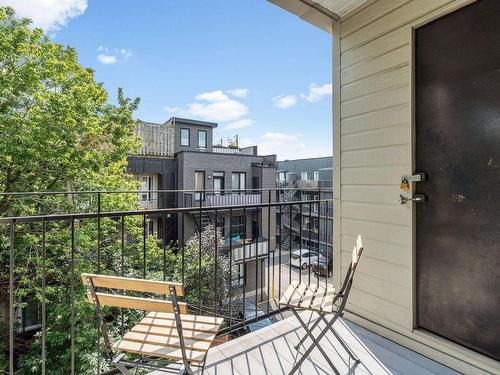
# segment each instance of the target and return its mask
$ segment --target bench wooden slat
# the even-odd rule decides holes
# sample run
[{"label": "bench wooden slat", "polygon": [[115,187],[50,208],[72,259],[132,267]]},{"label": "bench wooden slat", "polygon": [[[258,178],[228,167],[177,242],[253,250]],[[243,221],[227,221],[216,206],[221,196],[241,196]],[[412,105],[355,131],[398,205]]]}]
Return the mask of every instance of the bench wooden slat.
[{"label": "bench wooden slat", "polygon": [[[168,358],[176,360],[182,360],[182,354],[181,349],[173,347],[167,347],[159,345],[149,344],[124,340],[120,340],[112,347],[116,350],[146,355],[149,356],[164,358]],[[185,350],[188,362],[194,362],[201,363],[207,353],[203,351]]]},{"label": "bench wooden slat", "polygon": [[291,282],[291,283],[286,290],[279,302],[280,305],[287,305],[289,302],[294,293],[295,290],[298,286],[299,285],[298,281],[295,280]]},{"label": "bench wooden slat", "polygon": [[[217,324],[221,325],[223,323],[224,319],[220,317],[213,317],[187,314],[183,314],[181,317],[182,322],[195,322],[213,324]],[[152,318],[164,319],[169,320],[175,320],[175,314],[171,313],[155,312],[151,312],[147,314],[147,317]]]},{"label": "bench wooden slat", "polygon": [[[316,296],[310,308],[312,310],[321,312],[326,310],[322,307],[325,306],[325,300],[330,298],[331,296],[332,300],[332,302],[335,295],[335,289],[330,289],[326,290],[325,288],[320,286],[318,289]],[[331,309],[330,312],[332,311]]]},{"label": "bench wooden slat", "polygon": [[[182,322],[182,326],[183,330],[187,330],[211,333],[217,333],[219,329],[220,325],[218,324],[201,323],[185,321],[186,322]],[[139,323],[152,326],[165,327],[175,327],[175,321],[145,317]]]},{"label": "bench wooden slat", "polygon": [[289,303],[288,304],[292,306],[299,307],[299,303],[302,298],[303,295],[307,288],[307,285],[303,282],[299,284],[299,286],[295,289],[294,293],[290,299]]},{"label": "bench wooden slat", "polygon": [[[155,326],[144,324],[137,324],[130,330],[134,332],[146,333],[150,333],[155,335],[166,336],[178,336],[177,330],[175,325],[169,327],[159,326]],[[195,340],[211,342],[215,339],[216,334],[212,332],[204,332],[188,330],[183,329],[183,337],[186,339],[195,339]]]},{"label": "bench wooden slat", "polygon": [[[130,331],[122,337],[122,340],[139,342],[149,344],[160,345],[160,346],[181,348],[179,336],[164,336],[147,333],[143,333],[134,331]],[[190,350],[203,351],[207,352],[210,347],[211,342],[195,340],[184,337],[185,348]]]},{"label": "bench wooden slat", "polygon": [[91,277],[93,283],[95,287],[101,287],[105,288],[126,290],[162,294],[170,294],[169,289],[170,285],[174,286],[176,291],[177,296],[184,296],[184,289],[181,283],[168,282],[133,278],[112,276],[91,274],[83,273],[81,276],[83,284],[87,285],[86,277]]},{"label": "bench wooden slat", "polygon": [[[173,313],[173,307],[172,302],[168,301],[147,298],[135,297],[102,293],[95,293],[98,299],[100,304],[103,305],[141,310]],[[187,304],[179,302],[179,309],[182,315],[187,313]],[[93,303],[92,297],[90,291],[86,294],[89,302]]]},{"label": "bench wooden slat", "polygon": [[309,285],[309,286],[306,290],[299,304],[301,308],[309,308],[316,295],[316,286],[313,286]]}]

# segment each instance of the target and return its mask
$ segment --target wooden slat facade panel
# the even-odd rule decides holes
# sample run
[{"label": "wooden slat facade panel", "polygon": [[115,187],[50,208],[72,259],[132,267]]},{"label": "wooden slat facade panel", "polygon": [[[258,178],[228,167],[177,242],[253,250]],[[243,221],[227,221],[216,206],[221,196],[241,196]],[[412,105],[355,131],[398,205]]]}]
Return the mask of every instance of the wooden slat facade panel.
[{"label": "wooden slat facade panel", "polygon": [[400,183],[401,176],[408,174],[408,166],[404,165],[398,165],[394,166],[376,166],[351,168],[347,167],[341,168],[341,176],[343,184],[354,185],[391,185]]},{"label": "wooden slat facade panel", "polygon": [[342,136],[341,149],[343,151],[360,150],[368,148],[382,147],[387,146],[406,143],[406,144],[410,143],[410,132],[407,125],[399,125],[357,133],[349,134]]},{"label": "wooden slat facade panel", "polygon": [[[342,218],[342,234],[356,236],[363,233],[363,237],[370,238],[380,241],[404,246],[407,252],[410,247],[411,243],[411,228],[407,226],[401,226],[369,221],[349,219],[347,218]],[[368,254],[370,250],[366,247],[366,251]],[[352,246],[348,242],[347,246]]]},{"label": "wooden slat facade panel", "polygon": [[388,204],[361,203],[353,202],[343,202],[341,214],[343,218],[358,220],[364,220],[388,224],[392,224],[400,226],[411,226],[410,218],[407,211],[398,204],[386,205]]}]

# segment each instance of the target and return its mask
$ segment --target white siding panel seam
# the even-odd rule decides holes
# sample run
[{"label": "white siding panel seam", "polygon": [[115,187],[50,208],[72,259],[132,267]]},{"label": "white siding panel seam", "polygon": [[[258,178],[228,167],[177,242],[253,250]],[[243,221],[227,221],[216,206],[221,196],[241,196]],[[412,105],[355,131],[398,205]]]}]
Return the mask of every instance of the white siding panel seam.
[{"label": "white siding panel seam", "polygon": [[[346,37],[368,25],[382,18],[391,12],[407,4],[413,0],[397,0],[381,1],[379,0],[358,12],[351,14],[348,19],[342,19],[343,23],[343,36]],[[349,18],[354,18],[355,15],[355,21],[351,22]]]},{"label": "white siding panel seam", "polygon": [[[403,146],[406,146],[410,144],[410,142],[405,142],[401,143],[393,143],[386,145],[378,145],[367,147],[362,147],[344,150],[342,150],[341,154],[346,155],[346,154],[355,153],[377,149],[391,148]],[[344,140],[345,135],[340,139]],[[402,165],[406,165],[409,163],[405,163]],[[347,168],[351,168],[350,166]],[[383,164],[386,165],[388,164]]]},{"label": "white siding panel seam", "polygon": [[367,98],[368,97],[376,95],[383,95],[384,93],[391,92],[395,90],[409,86],[409,80],[404,82],[392,85],[392,86],[382,88],[375,91],[365,93],[342,101],[342,105],[347,104],[349,104],[358,100]]},{"label": "white siding panel seam", "polygon": [[[366,58],[352,63],[353,64],[347,65],[342,67],[341,71],[342,75],[354,69],[356,69],[357,65],[365,64],[369,64],[371,61],[379,59],[384,56],[388,54],[392,53],[409,45],[408,39],[390,49],[380,51],[380,53],[375,54]],[[349,85],[358,80],[356,80],[347,83],[343,83],[342,87]],[[400,66],[396,65],[395,66],[386,70],[391,70],[400,68]],[[404,66],[408,65],[407,61],[400,64],[400,65]],[[364,78],[357,79],[360,80],[367,77],[362,77]]]},{"label": "white siding panel seam", "polygon": [[341,51],[344,52],[354,48],[358,48],[397,29],[405,26],[419,19],[424,15],[445,7],[457,0],[419,0],[410,2],[367,25],[349,36],[342,37],[342,49],[346,45],[350,45]]},{"label": "white siding panel seam", "polygon": [[383,107],[373,110],[366,112],[358,113],[348,116],[344,116],[341,121],[349,120],[353,118],[360,117],[379,112],[386,110],[392,109],[404,106],[405,107],[409,105],[409,104],[410,103],[406,102],[405,103],[401,103],[387,106],[388,107]]}]

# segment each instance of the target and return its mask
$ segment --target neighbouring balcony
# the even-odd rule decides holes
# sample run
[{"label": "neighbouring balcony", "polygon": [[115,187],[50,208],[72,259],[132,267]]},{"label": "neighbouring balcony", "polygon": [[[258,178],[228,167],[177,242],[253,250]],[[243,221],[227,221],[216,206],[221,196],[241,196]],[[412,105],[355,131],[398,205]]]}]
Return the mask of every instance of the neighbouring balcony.
[{"label": "neighbouring balcony", "polygon": [[205,205],[210,207],[211,206],[242,205],[253,205],[261,203],[261,193],[246,193],[239,193],[217,194],[207,194],[206,197]]},{"label": "neighbouring balcony", "polygon": [[254,261],[268,257],[274,253],[274,248],[270,254],[269,246],[269,242],[267,238],[260,237],[259,239],[244,239],[230,242],[227,238],[224,243],[224,246],[228,249],[232,246],[232,258],[233,262],[238,263],[245,263],[249,261]]}]

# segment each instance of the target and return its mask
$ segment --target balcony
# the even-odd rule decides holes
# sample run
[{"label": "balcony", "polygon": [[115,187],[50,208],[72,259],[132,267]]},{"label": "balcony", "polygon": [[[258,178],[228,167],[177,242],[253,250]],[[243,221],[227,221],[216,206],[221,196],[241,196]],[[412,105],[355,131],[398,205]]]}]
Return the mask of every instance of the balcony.
[{"label": "balcony", "polygon": [[246,193],[239,193],[217,194],[208,194],[208,192],[206,196],[205,205],[209,207],[218,206],[243,205],[255,205],[261,203],[261,193]]},{"label": "balcony", "polygon": [[[86,302],[79,278],[81,272],[97,272],[151,279],[182,281],[188,286],[186,297],[190,311],[199,314],[225,317],[225,324],[219,335],[219,345],[210,348],[204,374],[287,374],[300,355],[293,347],[304,333],[298,322],[286,308],[279,308],[277,301],[293,280],[308,279],[313,283],[321,283],[332,289],[332,278],[315,275],[310,268],[302,270],[291,266],[289,252],[296,248],[281,246],[271,249],[272,237],[249,241],[225,241],[215,233],[196,234],[191,240],[175,243],[173,248],[147,229],[151,221],[159,217],[176,217],[181,221],[193,211],[203,214],[212,214],[219,209],[218,202],[213,201],[216,206],[129,211],[107,211],[0,218],[1,239],[9,259],[9,271],[0,273],[1,285],[9,285],[3,299],[7,320],[5,355],[14,372],[25,367],[22,356],[32,344],[39,354],[32,372],[49,374],[56,367],[67,373],[113,373],[95,339],[84,339],[98,336],[92,308],[82,309]],[[447,368],[360,327],[345,318],[335,323],[344,340],[350,344],[361,359],[360,365],[349,363],[348,356],[331,334],[321,343],[341,373],[384,374],[400,373],[409,374],[455,374]],[[232,208],[257,212],[258,226],[269,229],[271,214],[264,223],[260,213],[271,210],[287,212],[296,204],[320,203],[332,206],[333,200],[323,200],[264,203],[234,204]],[[328,374],[332,371],[316,348],[299,371],[304,374]],[[42,312],[30,325],[36,327],[36,334],[24,331],[18,318],[27,305]],[[115,332],[120,332],[135,316],[109,309],[107,317]],[[55,348],[46,343],[56,329],[64,329],[67,333]],[[238,273],[247,268],[240,265],[248,260],[260,260],[248,275]],[[261,319],[272,324],[251,333],[247,333]],[[92,358],[92,369],[80,370],[84,358]],[[258,314],[249,317],[247,303],[257,307]],[[58,273],[46,272],[55,266]],[[160,375],[161,370],[150,373]],[[246,282],[238,282],[242,276]]]},{"label": "balcony", "polygon": [[[246,240],[246,239],[234,242],[231,244],[232,250],[232,261],[238,264],[265,258],[269,256],[269,242],[267,238],[262,238],[262,237],[257,240]],[[230,246],[229,241],[225,240],[225,245],[228,249]]]}]

